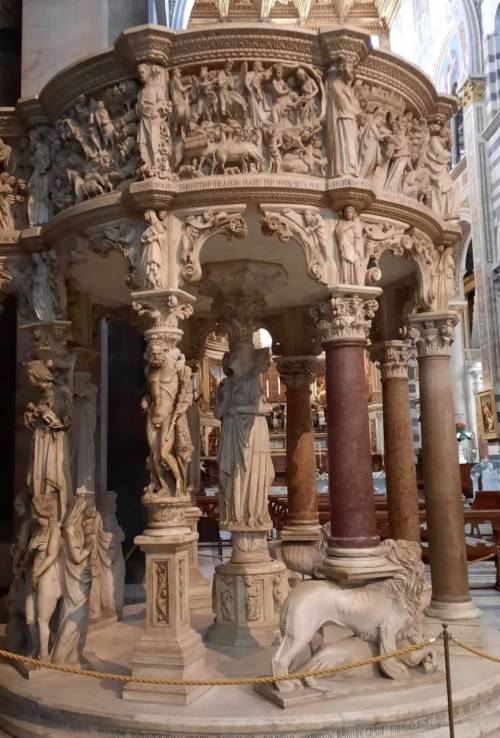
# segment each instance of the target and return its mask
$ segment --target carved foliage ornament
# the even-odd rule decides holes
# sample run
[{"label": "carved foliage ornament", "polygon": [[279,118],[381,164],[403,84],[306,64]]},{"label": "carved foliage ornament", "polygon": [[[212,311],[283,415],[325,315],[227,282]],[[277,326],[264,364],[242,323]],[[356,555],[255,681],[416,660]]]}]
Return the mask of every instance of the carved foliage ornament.
[{"label": "carved foliage ornament", "polygon": [[380,369],[382,381],[393,379],[408,380],[408,362],[415,358],[416,353],[415,349],[409,342],[397,341],[390,341],[374,345],[370,347],[370,352],[372,360],[378,364]]},{"label": "carved foliage ornament", "polygon": [[180,260],[182,267],[181,271],[183,279],[187,282],[196,282],[200,280],[202,275],[200,260],[201,248],[210,237],[221,234],[229,240],[234,237],[240,239],[245,238],[248,232],[246,223],[241,214],[237,213],[230,213],[208,209],[198,214],[189,215],[183,225],[180,246]]},{"label": "carved foliage ornament", "polygon": [[369,334],[371,323],[379,306],[376,299],[368,299],[354,295],[345,297],[333,297],[328,301],[312,307],[310,313],[319,331],[323,343],[339,340],[350,339],[366,340]]},{"label": "carved foliage ornament", "polygon": [[172,334],[179,337],[183,334],[178,327],[179,320],[184,320],[189,318],[193,314],[194,310],[192,304],[184,301],[175,294],[162,291],[151,291],[144,293],[133,293],[135,298],[132,304],[133,308],[137,311],[140,317],[145,317],[151,326],[150,331],[158,330],[167,333],[172,329]]},{"label": "carved foliage ornament", "polygon": [[284,209],[279,212],[265,211],[261,221],[262,232],[266,235],[272,235],[276,234],[282,243],[287,243],[290,239],[294,240],[302,247],[306,261],[308,274],[316,281],[326,284],[328,280],[327,269],[327,262],[329,255],[331,259],[331,245],[326,226],[320,212],[310,209],[299,212],[289,209]]},{"label": "carved foliage ornament", "polygon": [[417,349],[418,357],[423,358],[431,356],[451,356],[451,347],[454,340],[454,332],[457,321],[456,315],[451,314],[435,315],[429,314],[425,318],[421,315],[410,316],[409,320],[408,335]]}]

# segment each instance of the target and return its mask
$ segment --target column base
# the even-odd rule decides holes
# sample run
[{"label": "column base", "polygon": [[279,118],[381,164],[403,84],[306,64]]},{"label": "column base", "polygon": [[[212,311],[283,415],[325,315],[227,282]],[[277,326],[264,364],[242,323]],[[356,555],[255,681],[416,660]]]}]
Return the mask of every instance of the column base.
[{"label": "column base", "polygon": [[321,533],[321,526],[319,524],[286,525],[281,532],[281,539],[284,543],[293,542],[311,542],[316,543]]},{"label": "column base", "polygon": [[329,546],[326,557],[316,571],[328,579],[344,584],[368,582],[393,576],[397,571],[394,565],[389,562],[380,546],[365,548],[340,548]]},{"label": "column base", "polygon": [[[451,635],[473,647],[481,647],[483,642],[480,611],[470,600],[466,602],[437,602],[432,599],[430,604],[424,611],[424,638],[436,637],[443,631],[443,624],[446,624]],[[468,653],[450,642],[452,648],[463,655]],[[439,646],[439,642],[435,645]]]},{"label": "column base", "polygon": [[288,594],[288,585],[286,567],[283,562],[270,560],[258,563],[228,563],[217,566],[214,578],[214,601],[216,620],[207,633],[207,640],[214,643],[238,647],[270,646],[278,642],[280,635],[279,621],[282,606]]},{"label": "column base", "polygon": [[[131,664],[133,676],[163,679],[201,679],[213,677],[215,673],[215,656],[207,652],[198,633],[188,627],[185,632],[181,634],[174,640],[163,638],[161,632],[158,636],[147,634],[143,635],[137,642]],[[136,683],[130,683],[123,686],[122,699],[146,702],[158,702],[164,704],[190,704],[211,688],[204,686],[153,685]]]}]

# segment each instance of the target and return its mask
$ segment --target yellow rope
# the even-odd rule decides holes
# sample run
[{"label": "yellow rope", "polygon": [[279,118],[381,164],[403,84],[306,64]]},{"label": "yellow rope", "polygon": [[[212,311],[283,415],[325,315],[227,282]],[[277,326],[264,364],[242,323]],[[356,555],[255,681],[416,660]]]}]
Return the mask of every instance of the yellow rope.
[{"label": "yellow rope", "polygon": [[498,663],[500,663],[500,658],[487,654],[473,647],[468,645],[450,635],[450,640],[463,649],[479,657]]},{"label": "yellow rope", "polygon": [[425,642],[385,654],[349,663],[314,671],[296,673],[280,676],[269,676],[228,679],[187,680],[177,679],[159,679],[148,677],[140,677],[82,669],[70,666],[60,665],[21,655],[0,649],[0,658],[62,673],[71,674],[104,680],[154,685],[183,686],[235,686],[265,684],[303,679],[313,677],[322,677],[346,671],[363,666],[380,663],[387,660],[405,655],[425,648],[433,644],[437,639],[433,638]]}]

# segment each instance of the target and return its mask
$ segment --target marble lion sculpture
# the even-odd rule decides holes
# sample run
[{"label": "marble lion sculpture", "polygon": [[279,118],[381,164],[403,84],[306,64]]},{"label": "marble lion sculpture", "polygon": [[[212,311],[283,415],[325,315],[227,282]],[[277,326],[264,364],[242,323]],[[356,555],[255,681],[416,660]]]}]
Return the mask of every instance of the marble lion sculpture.
[{"label": "marble lion sculpture", "polygon": [[[420,545],[413,542],[388,539],[381,544],[387,559],[394,567],[395,573],[389,578],[358,587],[346,588],[327,580],[304,581],[292,589],[282,609],[280,625],[282,640],[272,662],[274,675],[287,675],[292,664],[306,647],[310,645],[315,635],[327,625],[332,624],[351,630],[355,638],[343,640],[328,646],[328,666],[349,662],[349,649],[345,647],[352,641],[353,646],[361,640],[373,644],[375,653],[384,654],[423,640],[421,623],[424,580],[424,567],[421,561]],[[422,664],[427,673],[435,668],[432,648],[424,648],[399,659],[392,659],[380,663],[381,672],[392,679],[404,679],[410,674],[407,667]],[[290,691],[301,685],[291,681],[275,684],[280,691]]]}]

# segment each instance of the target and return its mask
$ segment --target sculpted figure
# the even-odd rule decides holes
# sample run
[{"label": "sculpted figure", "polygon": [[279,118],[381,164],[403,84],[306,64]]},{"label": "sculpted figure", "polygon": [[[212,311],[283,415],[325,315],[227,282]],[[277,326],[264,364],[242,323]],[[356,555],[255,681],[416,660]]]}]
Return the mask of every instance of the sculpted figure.
[{"label": "sculpted figure", "polygon": [[[318,660],[331,666],[347,662],[356,657],[359,639],[374,645],[376,655],[390,652],[409,642],[417,643],[422,637],[420,617],[424,580],[424,571],[419,544],[407,541],[396,541],[389,539],[381,544],[387,558],[397,570],[397,574],[389,579],[354,588],[345,588],[327,580],[301,582],[292,589],[281,612],[282,641],[273,659],[273,674],[278,675],[287,675],[294,661],[326,624],[333,624],[352,630],[354,637],[331,644]],[[379,668],[388,677],[401,680],[409,675],[408,669],[422,663],[428,672],[434,670],[436,661],[431,647],[413,653],[402,659],[393,659],[380,663]],[[276,688],[282,691],[291,691],[302,685],[291,682],[279,682]]]},{"label": "sculpted figure", "polygon": [[217,110],[217,95],[215,91],[215,77],[213,73],[209,71],[207,66],[201,66],[197,83],[198,89],[197,116],[199,122],[205,121],[211,123]]},{"label": "sculpted figure", "polygon": [[270,525],[267,499],[268,491],[274,478],[274,471],[270,451],[269,433],[266,416],[273,408],[264,401],[260,387],[260,374],[265,372],[269,365],[269,352],[265,349],[257,350],[250,344],[241,343],[226,358],[225,363],[231,374],[219,385],[216,397],[215,416],[223,421],[218,454],[220,481],[220,512],[221,526],[229,529],[248,528],[267,529]]},{"label": "sculpted figure", "polygon": [[319,89],[315,80],[302,68],[298,68],[295,74],[296,84],[299,96],[297,102],[297,122],[300,124],[305,124],[317,121],[318,117],[317,103],[319,94]]},{"label": "sculpted figure", "polygon": [[94,545],[95,509],[93,495],[76,495],[73,505],[63,526],[63,542],[61,554],[61,563],[62,603],[52,657],[53,663],[82,666],[82,653],[86,638],[88,624],[90,591],[92,578],[91,555]]},{"label": "sculpted figure", "polygon": [[72,393],[66,378],[69,366],[58,367],[40,360],[31,360],[26,366],[31,383],[40,388],[42,394],[36,405],[29,402],[24,417],[25,425],[34,432],[30,468],[28,474],[28,485],[32,489],[33,497],[57,500],[57,520],[62,521],[73,494],[69,461],[70,457],[67,431],[72,423]]},{"label": "sculpted figure", "polygon": [[42,225],[48,222],[49,216],[49,182],[50,154],[48,142],[45,133],[40,129],[34,128],[29,132],[30,150],[31,152],[30,163],[33,169],[28,185],[29,192],[28,199],[28,218],[30,226]]},{"label": "sculpted figure", "polygon": [[163,68],[152,64],[140,63],[137,68],[139,79],[142,87],[139,91],[136,110],[139,121],[137,133],[137,141],[142,162],[141,173],[147,177],[158,176],[161,170],[159,159],[165,129],[162,124],[167,118],[168,107],[166,97],[166,87]]},{"label": "sculpted figure", "polygon": [[[178,349],[168,349],[158,340],[150,339],[145,356],[147,362],[146,375],[149,393],[142,401],[141,406],[147,413],[146,431],[150,452],[148,464],[152,479],[144,492],[166,496],[184,496],[186,489],[187,469],[191,456],[192,447],[186,413],[192,399],[191,369],[185,364],[185,359]],[[166,476],[169,470],[173,476],[174,482],[173,490]]]},{"label": "sculpted figure", "polygon": [[335,76],[330,85],[331,101],[330,109],[332,120],[333,139],[332,143],[333,173],[334,177],[348,176],[359,177],[358,148],[358,135],[356,118],[360,111],[360,106],[353,87],[354,75],[354,64],[347,57],[339,56],[335,66]]},{"label": "sculpted figure", "polygon": [[230,117],[245,117],[247,110],[247,105],[243,95],[237,92],[232,69],[233,65],[232,61],[227,60],[223,69],[219,70],[216,82],[217,97],[218,103],[218,112],[223,119]]},{"label": "sculpted figure", "polygon": [[445,221],[454,221],[459,219],[459,205],[457,199],[454,182],[449,173],[449,163],[451,158],[450,143],[450,134],[448,126],[441,119],[437,119],[429,124],[430,136],[427,155],[427,166],[430,172],[430,208]]},{"label": "sculpted figure", "polygon": [[261,61],[255,61],[251,71],[247,71],[246,64],[244,69],[245,73],[245,84],[248,100],[248,115],[251,125],[257,128],[263,124],[267,119],[267,112],[265,108],[265,97],[263,89],[263,85],[271,78],[271,70],[265,70]]},{"label": "sculpted figure", "polygon": [[455,281],[455,266],[454,251],[453,247],[446,247],[440,244],[438,247],[438,256],[435,275],[434,276],[434,293],[436,309],[445,311],[449,309],[449,301],[454,295],[456,290]]},{"label": "sculpted figure", "polygon": [[14,503],[14,509],[21,521],[15,543],[11,546],[12,570],[12,580],[9,590],[7,602],[8,612],[7,637],[7,646],[9,650],[22,653],[27,651],[30,640],[26,620],[26,599],[31,590],[31,552],[29,546],[34,526],[34,522],[29,513],[30,502],[28,496],[22,493],[15,496]]},{"label": "sculpted figure", "polygon": [[12,147],[7,144],[0,137],[0,166],[2,170],[11,172],[12,166],[12,158],[13,160],[12,151]]},{"label": "sculpted figure", "polygon": [[115,129],[113,122],[103,100],[98,100],[93,115],[94,122],[99,135],[98,144],[100,148],[106,149],[110,149],[113,147],[117,135]]},{"label": "sculpted figure", "polygon": [[391,132],[390,139],[392,146],[392,156],[389,164],[386,182],[385,183],[385,189],[396,192],[404,192],[405,175],[411,167],[410,162],[410,152],[406,126],[405,122],[394,119],[391,124]]},{"label": "sculpted figure", "polygon": [[190,109],[189,94],[192,86],[191,83],[184,83],[182,79],[180,68],[175,67],[172,72],[172,77],[170,81],[170,94],[173,108],[174,120],[174,129],[176,134],[188,135],[190,120]]},{"label": "sculpted figure", "polygon": [[123,609],[124,571],[119,573],[123,575],[121,582],[116,577],[118,566],[123,564],[123,556],[121,548],[121,540],[114,532],[105,530],[103,518],[100,513],[96,511],[94,520],[93,541],[93,548],[91,554],[92,580],[89,604],[89,620],[96,621],[102,618],[116,617],[120,615]]},{"label": "sculpted figure", "polygon": [[335,228],[335,234],[339,250],[340,266],[340,281],[345,284],[360,285],[364,285],[365,269],[364,238],[362,225],[354,207],[348,206],[344,209],[343,218],[339,219]]},{"label": "sculpted figure", "polygon": [[148,208],[144,215],[145,220],[148,225],[141,238],[142,251],[140,265],[140,284],[143,289],[156,289],[164,287],[163,262],[164,254],[167,247],[167,236],[165,219],[167,214],[166,211],[159,211],[158,216],[154,210]]},{"label": "sculpted figure", "polygon": [[384,116],[381,110],[377,109],[372,113],[365,113],[357,117],[360,124],[359,151],[359,174],[361,178],[369,180],[373,177],[377,169],[382,163],[381,141],[388,132],[385,128],[384,123]]},{"label": "sculpted figure", "polygon": [[285,127],[290,124],[290,115],[296,104],[297,100],[297,96],[290,88],[283,76],[283,66],[280,64],[275,64],[272,69],[272,75],[271,88],[273,101],[272,105],[271,116],[272,122],[279,127]]},{"label": "sculpted figure", "polygon": [[122,617],[123,610],[125,587],[125,563],[122,548],[122,544],[125,539],[125,535],[117,520],[116,513],[116,493],[107,489],[99,498],[99,508],[102,520],[103,532],[112,537],[107,540],[105,551],[106,560],[110,565],[101,569],[101,604],[104,612],[115,612],[118,618]]},{"label": "sculpted figure", "polygon": [[34,656],[46,661],[50,659],[49,647],[50,631],[50,622],[62,593],[60,579],[60,567],[59,556],[62,543],[60,524],[57,511],[58,505],[51,495],[46,497],[32,497],[32,508],[35,528],[29,543],[29,551],[32,563],[31,572],[31,584],[26,600],[26,621],[31,634],[32,652]]},{"label": "sculpted figure", "polygon": [[2,172],[0,175],[0,231],[15,231],[15,225],[13,207],[16,201],[16,181],[15,177],[7,172]]}]

